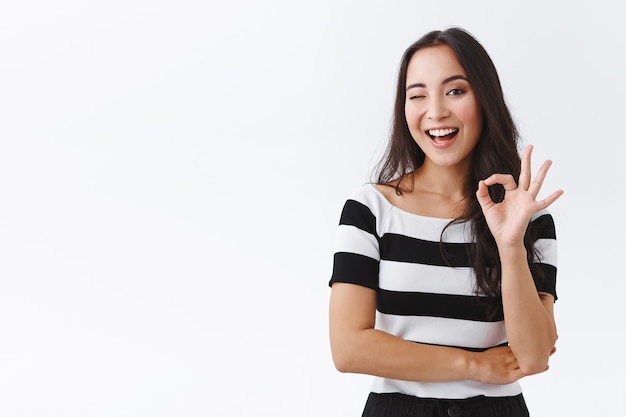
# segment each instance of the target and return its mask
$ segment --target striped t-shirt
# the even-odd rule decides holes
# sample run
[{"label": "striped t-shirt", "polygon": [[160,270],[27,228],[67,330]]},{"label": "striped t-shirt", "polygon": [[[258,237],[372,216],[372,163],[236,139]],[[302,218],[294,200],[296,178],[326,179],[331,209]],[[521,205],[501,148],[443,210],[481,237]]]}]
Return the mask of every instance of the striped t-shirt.
[{"label": "striped t-shirt", "polygon": [[[475,350],[482,350],[508,343],[501,308],[496,316],[487,312],[487,297],[476,295],[474,274],[468,254],[472,239],[468,223],[455,224],[447,228],[442,238],[442,230],[452,220],[416,215],[393,206],[371,183],[355,191],[345,203],[338,228],[331,285],[335,282],[352,283],[377,290],[376,328],[410,341]],[[404,381],[375,377],[371,391],[379,393],[398,392],[424,398],[467,398],[480,395],[491,396],[513,396],[522,392],[518,382],[505,385],[484,384],[469,380],[438,383]],[[535,245],[538,255],[535,260],[540,265],[544,276],[538,291],[550,293],[556,297],[555,285],[557,260],[555,230],[551,215],[545,210],[535,214],[531,220],[538,237]]]}]

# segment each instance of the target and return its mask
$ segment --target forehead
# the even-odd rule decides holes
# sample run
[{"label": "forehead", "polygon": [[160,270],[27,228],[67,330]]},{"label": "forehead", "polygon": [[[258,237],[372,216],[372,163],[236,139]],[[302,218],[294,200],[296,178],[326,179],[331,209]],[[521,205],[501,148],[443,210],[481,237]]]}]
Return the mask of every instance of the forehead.
[{"label": "forehead", "polygon": [[439,45],[424,48],[417,51],[410,59],[407,69],[407,85],[415,83],[423,83],[427,85],[431,83],[438,83],[445,79],[455,75],[461,75],[466,77],[466,73],[451,48],[445,45]]}]

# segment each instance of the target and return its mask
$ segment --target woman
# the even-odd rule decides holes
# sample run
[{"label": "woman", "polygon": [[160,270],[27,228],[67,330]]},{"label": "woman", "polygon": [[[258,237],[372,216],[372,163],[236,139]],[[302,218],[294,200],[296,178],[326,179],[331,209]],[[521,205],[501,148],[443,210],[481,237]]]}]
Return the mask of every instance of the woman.
[{"label": "woman", "polygon": [[458,28],[428,33],[405,51],[399,71],[392,132],[386,154],[380,164],[377,183],[363,186],[348,199],[341,215],[331,281],[330,318],[330,339],[334,363],[339,371],[374,375],[375,379],[362,416],[528,416],[518,379],[547,370],[557,337],[553,309],[556,298],[556,244],[553,219],[545,209],[563,193],[560,189],[541,201],[536,199],[551,162],[545,162],[531,179],[531,145],[519,157],[518,134],[504,100],[496,69],[483,47],[467,32]]}]

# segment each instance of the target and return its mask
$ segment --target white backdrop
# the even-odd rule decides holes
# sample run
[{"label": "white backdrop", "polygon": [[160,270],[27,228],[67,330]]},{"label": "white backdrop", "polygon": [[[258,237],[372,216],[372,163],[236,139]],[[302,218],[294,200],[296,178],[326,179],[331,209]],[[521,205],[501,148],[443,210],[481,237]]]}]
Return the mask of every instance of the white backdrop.
[{"label": "white backdrop", "polygon": [[562,188],[567,192],[553,207],[560,244],[559,299],[556,309],[560,337],[550,372],[521,381],[534,416],[626,414],[623,353],[625,273],[617,268],[626,232],[618,199],[623,187],[625,84],[625,2],[605,0],[590,2],[411,1],[377,2],[319,0],[302,2],[248,0],[219,3],[185,0],[35,1],[2,2],[0,16],[0,416],[338,416],[359,416],[370,383],[369,376],[338,374],[332,365],[327,338],[327,306],[334,234],[343,201],[351,191],[370,179],[370,171],[383,148],[389,127],[396,72],[402,50],[425,32],[459,24],[480,39],[496,63],[512,110],[526,142],[535,144],[535,168],[546,157],[555,161],[544,191]]}]

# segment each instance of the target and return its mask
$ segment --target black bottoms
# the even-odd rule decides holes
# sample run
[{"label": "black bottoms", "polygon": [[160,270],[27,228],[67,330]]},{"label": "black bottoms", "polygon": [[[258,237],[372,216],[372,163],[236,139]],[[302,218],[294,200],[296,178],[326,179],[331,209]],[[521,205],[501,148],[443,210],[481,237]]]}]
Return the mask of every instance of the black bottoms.
[{"label": "black bottoms", "polygon": [[386,393],[382,394],[370,393],[362,417],[369,417],[528,417],[529,413],[522,394],[510,397],[489,397],[481,396],[457,400],[442,399],[420,398],[398,393]]}]

